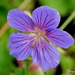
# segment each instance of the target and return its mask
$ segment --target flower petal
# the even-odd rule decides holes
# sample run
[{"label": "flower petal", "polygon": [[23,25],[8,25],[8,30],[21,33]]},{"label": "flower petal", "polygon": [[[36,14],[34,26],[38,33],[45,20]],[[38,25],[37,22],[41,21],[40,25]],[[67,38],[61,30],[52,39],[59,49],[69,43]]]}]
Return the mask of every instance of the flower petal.
[{"label": "flower petal", "polygon": [[10,54],[15,57],[19,60],[23,60],[27,58],[31,53],[32,51],[32,47],[30,47],[30,46],[34,39],[34,36],[28,35],[30,34],[18,33],[12,33],[10,36],[9,49],[10,47]]},{"label": "flower petal", "polygon": [[58,25],[60,21],[60,16],[57,10],[50,8],[47,6],[42,6],[38,8],[33,11],[32,16],[36,26],[37,26],[41,29],[45,29],[45,30],[49,28],[56,28]]},{"label": "flower petal", "polygon": [[35,48],[32,52],[33,63],[36,64],[37,64],[45,71],[51,68],[52,68],[56,67],[59,63],[60,59],[60,55],[56,48],[52,46],[52,45],[48,43],[44,40],[41,39],[39,42],[39,44],[38,42]]},{"label": "flower petal", "polygon": [[74,41],[74,40],[71,35],[64,31],[60,29],[52,29],[46,33],[46,36],[49,41],[58,46],[63,48],[67,48],[72,45],[73,45]]},{"label": "flower petal", "polygon": [[32,20],[28,15],[21,11],[17,9],[12,9],[14,10],[10,10],[7,17],[8,22],[10,26],[21,31],[26,32],[30,31],[34,31],[34,24]]}]

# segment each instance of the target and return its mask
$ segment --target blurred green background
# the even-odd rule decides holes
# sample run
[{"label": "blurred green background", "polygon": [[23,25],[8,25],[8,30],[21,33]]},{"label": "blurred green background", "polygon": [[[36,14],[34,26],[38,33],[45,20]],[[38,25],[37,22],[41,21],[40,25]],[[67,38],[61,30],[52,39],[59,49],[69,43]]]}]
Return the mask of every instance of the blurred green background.
[{"label": "blurred green background", "polygon": [[[70,16],[75,9],[75,0],[1,0],[0,3],[0,75],[75,75],[75,73],[69,72],[71,71],[75,71],[75,44],[67,49],[65,49],[65,50],[59,47],[56,48],[59,50],[59,51],[61,55],[60,59],[60,63],[56,68],[48,70],[49,71],[43,72],[36,67],[36,65],[32,65],[31,57],[30,57],[27,59],[23,61],[17,61],[16,58],[12,57],[14,56],[9,55],[9,50],[8,46],[9,38],[10,34],[14,32],[16,32],[18,31],[10,27],[9,26],[6,22],[7,22],[7,15],[9,10],[16,8],[18,8],[23,11],[27,11],[31,12],[37,7],[47,5],[45,6],[50,6],[50,7],[58,10],[61,16],[61,21],[59,27],[64,23],[66,19]],[[68,25],[64,30],[71,34],[75,40],[75,17]],[[37,70],[34,72],[32,71]]]}]

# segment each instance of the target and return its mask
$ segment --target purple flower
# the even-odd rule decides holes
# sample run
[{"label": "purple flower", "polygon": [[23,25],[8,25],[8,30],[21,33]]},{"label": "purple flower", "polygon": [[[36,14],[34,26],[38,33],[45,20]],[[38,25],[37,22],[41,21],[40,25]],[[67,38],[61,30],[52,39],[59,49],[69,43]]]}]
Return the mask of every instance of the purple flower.
[{"label": "purple flower", "polygon": [[10,10],[7,17],[8,22],[10,26],[23,32],[26,32],[24,33],[12,33],[10,36],[9,49],[10,47],[10,54],[17,58],[17,60],[22,60],[26,59],[29,55],[32,55],[33,62],[34,64],[38,64],[42,69],[46,71],[47,70],[51,68],[52,68],[56,67],[59,63],[60,59],[60,55],[57,49],[49,43],[52,43],[58,46],[63,48],[67,48],[72,45],[73,45],[74,41],[74,40],[71,36],[71,35],[64,31],[55,27],[59,26],[58,25],[60,21],[60,16],[57,10],[50,8],[47,6],[43,6],[41,7],[40,7],[36,9],[32,12],[32,18],[28,16],[28,15],[21,11],[17,9]]}]

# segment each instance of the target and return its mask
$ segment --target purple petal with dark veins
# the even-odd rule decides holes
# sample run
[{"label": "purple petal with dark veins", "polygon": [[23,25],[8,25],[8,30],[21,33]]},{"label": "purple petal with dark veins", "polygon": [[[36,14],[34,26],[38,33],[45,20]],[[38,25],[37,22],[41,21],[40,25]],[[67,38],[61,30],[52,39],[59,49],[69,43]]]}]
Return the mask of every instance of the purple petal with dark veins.
[{"label": "purple petal with dark veins", "polygon": [[63,48],[67,48],[72,45],[74,44],[74,40],[71,35],[64,31],[60,29],[50,29],[52,30],[47,30],[46,36],[49,41],[58,46]]},{"label": "purple petal with dark veins", "polygon": [[15,57],[19,60],[23,60],[27,58],[31,53],[33,49],[31,46],[31,45],[34,40],[34,37],[36,36],[32,36],[28,34],[20,33],[12,33],[10,36],[9,49],[10,47],[10,54]]},{"label": "purple petal with dark veins", "polygon": [[58,25],[60,21],[60,16],[57,10],[50,8],[47,6],[43,6],[36,8],[33,12],[32,14],[33,20],[34,21],[36,26],[37,26],[41,29],[43,30],[44,29],[45,30],[49,28],[56,28]]},{"label": "purple petal with dark veins", "polygon": [[10,26],[16,29],[21,31],[26,32],[34,31],[34,24],[31,18],[26,14],[18,9],[12,9],[14,10],[10,10],[8,13],[7,20]]},{"label": "purple petal with dark veins", "polygon": [[56,67],[59,63],[60,59],[60,55],[57,49],[50,44],[46,42],[46,41],[41,39],[37,44],[35,48],[32,52],[33,63],[36,64],[37,64],[45,71],[51,68],[52,68]]}]

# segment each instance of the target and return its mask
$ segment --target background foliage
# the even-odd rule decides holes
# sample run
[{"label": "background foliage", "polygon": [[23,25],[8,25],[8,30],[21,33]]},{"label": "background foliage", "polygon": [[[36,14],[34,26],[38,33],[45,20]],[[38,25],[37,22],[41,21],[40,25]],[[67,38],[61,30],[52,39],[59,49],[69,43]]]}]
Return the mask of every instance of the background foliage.
[{"label": "background foliage", "polygon": [[[9,38],[10,34],[14,32],[16,32],[18,31],[10,27],[9,26],[6,22],[7,22],[7,15],[8,11],[15,8],[19,8],[19,9],[24,11],[27,10],[31,12],[34,11],[32,10],[36,8],[36,7],[45,5],[49,6],[58,10],[61,16],[61,21],[59,27],[63,24],[63,23],[74,10],[75,8],[75,0],[24,0],[26,1],[22,0],[1,0],[0,3],[0,75],[66,75],[64,74],[69,75],[75,75],[75,73],[68,73],[68,71],[75,71],[75,44],[67,49],[65,50],[61,48],[57,47],[57,48],[59,51],[61,55],[61,58],[59,66],[53,69],[48,70],[50,71],[44,72],[44,73],[40,70],[36,70],[37,68],[33,65],[32,66],[31,56],[27,59],[23,61],[17,61],[13,56],[9,55],[9,50],[8,46]],[[75,40],[75,19],[70,22],[70,23],[64,30],[70,33],[73,37]],[[35,70],[37,71],[33,72],[31,71],[34,71]]]}]

